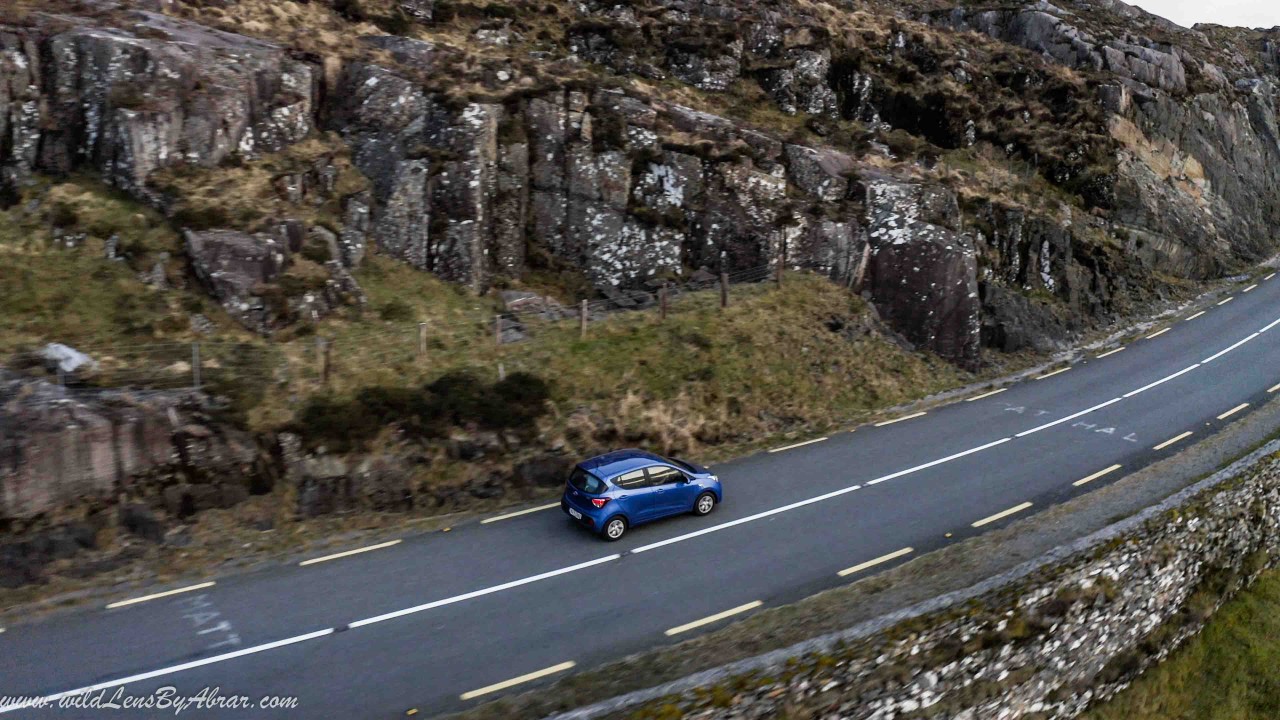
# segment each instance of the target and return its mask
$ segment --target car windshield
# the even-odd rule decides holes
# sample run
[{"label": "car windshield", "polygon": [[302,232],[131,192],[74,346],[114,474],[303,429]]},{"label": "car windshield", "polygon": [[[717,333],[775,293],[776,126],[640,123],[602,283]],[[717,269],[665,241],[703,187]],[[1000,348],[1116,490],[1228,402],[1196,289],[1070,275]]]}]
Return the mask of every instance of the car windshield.
[{"label": "car windshield", "polygon": [[669,461],[679,467],[684,469],[689,472],[695,474],[699,472],[697,468],[686,462],[675,458],[669,458]]},{"label": "car windshield", "polygon": [[569,479],[570,484],[575,488],[589,494],[598,494],[603,492],[606,486],[600,479],[590,473],[585,471],[580,468],[575,467]]}]

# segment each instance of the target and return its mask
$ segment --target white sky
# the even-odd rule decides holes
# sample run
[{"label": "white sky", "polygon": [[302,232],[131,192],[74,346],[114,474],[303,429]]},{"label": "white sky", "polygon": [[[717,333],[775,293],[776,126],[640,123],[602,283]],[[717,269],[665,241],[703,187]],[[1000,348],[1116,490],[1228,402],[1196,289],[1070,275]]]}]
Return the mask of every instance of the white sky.
[{"label": "white sky", "polygon": [[1164,17],[1186,27],[1199,23],[1212,23],[1221,25],[1269,28],[1280,25],[1280,1],[1276,0],[1126,0],[1131,4],[1136,5],[1147,11]]}]

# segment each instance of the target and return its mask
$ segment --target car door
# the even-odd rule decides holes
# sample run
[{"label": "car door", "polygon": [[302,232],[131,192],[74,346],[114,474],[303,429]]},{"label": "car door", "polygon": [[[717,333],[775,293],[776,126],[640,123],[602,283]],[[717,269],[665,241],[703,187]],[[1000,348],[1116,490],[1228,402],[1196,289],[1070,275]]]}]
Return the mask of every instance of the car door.
[{"label": "car door", "polygon": [[648,478],[643,468],[620,474],[612,481],[621,491],[616,497],[623,512],[633,524],[649,520],[658,516],[658,511],[656,505],[657,498],[649,484]]},{"label": "car door", "polygon": [[650,485],[654,494],[658,517],[681,513],[692,509],[694,498],[690,493],[690,486],[685,475],[677,469],[666,465],[654,465],[646,468]]}]

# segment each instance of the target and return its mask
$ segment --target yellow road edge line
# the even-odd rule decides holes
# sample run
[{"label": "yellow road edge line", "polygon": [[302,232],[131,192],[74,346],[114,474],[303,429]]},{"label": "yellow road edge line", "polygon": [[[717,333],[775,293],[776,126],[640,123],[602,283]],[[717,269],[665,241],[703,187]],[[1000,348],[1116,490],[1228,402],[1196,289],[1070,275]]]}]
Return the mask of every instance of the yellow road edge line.
[{"label": "yellow road edge line", "polygon": [[1165,328],[1152,334],[1147,336],[1146,339],[1153,339],[1168,332],[1171,328]]},{"label": "yellow road edge line", "polygon": [[559,503],[550,504],[513,512],[481,520],[481,524],[487,524],[498,521],[558,507]]},{"label": "yellow road edge line", "polygon": [[986,398],[1006,391],[1009,388],[1001,388],[970,398],[966,399],[966,402],[971,402]]},{"label": "yellow road edge line", "polygon": [[1234,296],[1231,296],[1217,303],[1218,306],[1224,305],[1234,299]]},{"label": "yellow road edge line", "polygon": [[1217,420],[1223,420],[1232,415],[1250,406],[1247,402],[1239,405],[1217,416]]},{"label": "yellow road edge line", "polygon": [[1104,358],[1122,351],[1126,349],[1123,345],[1120,347],[1112,350],[1097,356],[1096,359]]},{"label": "yellow road edge line", "polygon": [[575,661],[569,661],[523,675],[501,682],[461,694],[460,699],[464,701],[488,694],[506,689],[510,687],[568,670],[576,666]]},{"label": "yellow road edge line", "polygon": [[174,595],[207,588],[216,585],[215,581],[211,581],[202,583],[130,599],[111,603],[105,606],[107,610],[129,605],[148,601]]},{"label": "yellow road edge line", "polygon": [[914,548],[907,547],[858,564],[846,569],[842,570],[837,573],[841,578],[861,571],[874,566],[914,552]]},{"label": "yellow road edge line", "polygon": [[1244,289],[1242,292],[1246,293],[1258,287],[1257,283],[1252,285]]},{"label": "yellow road edge line", "polygon": [[299,562],[299,566],[305,566],[331,560],[389,547],[399,544],[401,540],[398,539],[387,542],[355,549],[313,559],[306,560]]},{"label": "yellow road edge line", "polygon": [[881,422],[875,424],[875,427],[880,427],[911,419],[926,415],[926,411],[923,411],[891,420]]},{"label": "yellow road edge line", "polygon": [[1152,449],[1157,450],[1161,450],[1183,439],[1192,435],[1192,431],[1187,431],[1185,432],[1157,445]]},{"label": "yellow road edge line", "polygon": [[818,438],[768,450],[767,453],[775,453],[800,447],[824,441],[829,438],[825,436]]},{"label": "yellow road edge line", "polygon": [[1037,380],[1041,380],[1067,371],[1071,369],[1071,366],[1063,368],[1050,372],[1035,378]]},{"label": "yellow road edge line", "polygon": [[1280,391],[1280,384],[1278,384],[1268,389],[1268,393],[1274,393],[1278,391]]},{"label": "yellow road edge line", "polygon": [[762,602],[757,600],[719,613],[714,614],[692,622],[669,629],[663,632],[667,636],[671,636],[713,623],[718,621],[762,606]]},{"label": "yellow road edge line", "polygon": [[1187,318],[1186,317],[1186,321],[1193,320],[1205,314],[1207,311],[1202,310]]},{"label": "yellow road edge line", "polygon": [[1077,481],[1073,482],[1073,486],[1081,486],[1106,475],[1119,469],[1123,466],[1116,464],[1088,476]]},{"label": "yellow road edge line", "polygon": [[1032,502],[1024,502],[1024,503],[997,513],[976,522],[972,523],[972,527],[976,528],[994,522],[1003,518],[1022,511],[1032,506]]}]

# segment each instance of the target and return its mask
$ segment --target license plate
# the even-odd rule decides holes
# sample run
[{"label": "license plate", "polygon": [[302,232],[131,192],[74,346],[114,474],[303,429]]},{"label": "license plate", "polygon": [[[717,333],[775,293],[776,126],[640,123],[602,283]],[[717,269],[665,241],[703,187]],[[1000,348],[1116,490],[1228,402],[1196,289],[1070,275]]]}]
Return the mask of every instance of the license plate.
[{"label": "license plate", "polygon": [[568,511],[570,515],[576,519],[582,519],[582,514],[577,510],[569,507]]}]

